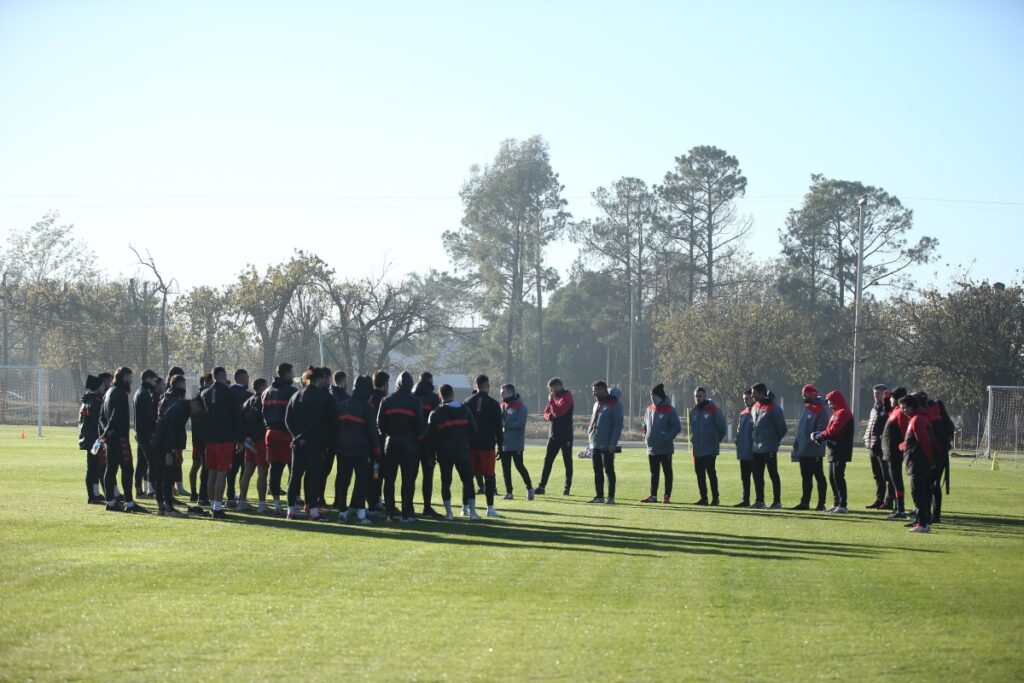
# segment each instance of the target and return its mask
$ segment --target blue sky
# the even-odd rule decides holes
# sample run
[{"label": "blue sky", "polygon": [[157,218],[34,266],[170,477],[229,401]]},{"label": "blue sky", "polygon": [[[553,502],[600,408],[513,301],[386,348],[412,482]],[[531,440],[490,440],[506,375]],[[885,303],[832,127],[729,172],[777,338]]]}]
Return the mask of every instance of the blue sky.
[{"label": "blue sky", "polygon": [[[0,240],[53,207],[78,228],[110,272],[133,272],[128,243],[151,250],[183,285],[227,283],[246,261],[263,265],[299,248],[319,252],[343,274],[364,275],[390,260],[394,273],[448,265],[439,236],[462,218],[458,191],[472,164],[489,162],[503,138],[544,135],[575,217],[593,216],[589,192],[626,174],[659,183],[675,157],[698,144],[714,144],[737,156],[750,183],[740,210],[755,221],[748,247],[761,257],[778,252],[778,232],[787,211],[799,204],[813,172],[882,186],[915,210],[916,232],[940,238],[941,259],[916,275],[946,281],[957,265],[972,263],[975,277],[1009,281],[1024,261],[1016,245],[1024,225],[1024,2],[746,3],[623,3],[61,2],[4,0],[0,13]],[[550,254],[553,264],[567,269],[576,249],[562,244]]]}]

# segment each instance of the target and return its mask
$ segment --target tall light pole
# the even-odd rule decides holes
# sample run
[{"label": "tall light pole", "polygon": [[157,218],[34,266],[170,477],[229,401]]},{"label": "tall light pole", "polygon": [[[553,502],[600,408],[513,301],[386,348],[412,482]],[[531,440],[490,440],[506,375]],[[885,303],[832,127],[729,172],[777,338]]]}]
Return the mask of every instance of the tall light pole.
[{"label": "tall light pole", "polygon": [[850,404],[855,426],[856,427],[858,416],[858,397],[860,389],[859,361],[860,349],[862,292],[863,274],[864,240],[864,234],[863,215],[867,200],[866,195],[857,200],[858,212],[858,243],[855,294],[854,309],[854,342],[852,372],[852,382]]}]

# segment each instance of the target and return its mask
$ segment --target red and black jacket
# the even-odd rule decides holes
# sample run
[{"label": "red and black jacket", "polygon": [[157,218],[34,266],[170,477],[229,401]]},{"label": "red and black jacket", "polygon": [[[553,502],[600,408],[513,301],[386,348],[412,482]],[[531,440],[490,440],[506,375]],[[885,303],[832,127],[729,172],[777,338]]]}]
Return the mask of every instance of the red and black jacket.
[{"label": "red and black jacket", "polygon": [[336,417],[338,425],[335,449],[338,455],[345,458],[370,458],[379,459],[381,451],[375,411],[369,401],[372,384],[368,377],[361,376],[356,379],[353,394],[338,407]]},{"label": "red and black jacket", "polygon": [[184,449],[186,437],[186,424],[190,416],[191,408],[191,402],[185,399],[183,394],[180,398],[172,394],[165,394],[160,403],[163,410],[157,420],[152,438],[151,447],[155,454],[163,455],[172,451]]},{"label": "red and black jacket", "polygon": [[477,427],[472,413],[467,406],[457,401],[444,403],[431,413],[428,419],[428,437],[439,458],[466,464],[470,456],[470,444]]},{"label": "red and black jacket", "polygon": [[413,376],[407,372],[403,372],[400,378],[395,392],[387,396],[381,401],[377,417],[377,426],[382,436],[389,440],[407,441],[412,442],[423,439],[425,432],[425,423],[421,401],[412,394]]},{"label": "red and black jacket", "polygon": [[103,400],[101,396],[94,392],[87,392],[82,396],[79,414],[79,449],[84,450],[90,450],[97,439],[99,434],[98,422]]},{"label": "red and black jacket", "polygon": [[206,434],[206,444],[225,443],[239,443],[245,439],[241,405],[236,394],[227,386],[218,382],[202,391],[200,395],[206,414],[207,427]]},{"label": "red and black jacket", "polygon": [[273,383],[264,391],[261,403],[263,419],[268,429],[272,429],[280,431],[288,431],[285,422],[285,412],[291,397],[296,393],[297,389],[292,381],[278,377],[274,379]]},{"label": "red and black jacket", "polygon": [[547,403],[543,412],[544,419],[549,422],[549,439],[559,441],[571,441],[573,437],[573,415],[574,403],[572,393],[565,388],[555,393]]},{"label": "red and black jacket", "polygon": [[899,458],[902,454],[901,445],[904,439],[910,420],[898,406],[891,411],[883,429],[881,440],[882,455],[884,460],[889,461]]},{"label": "red and black jacket", "polygon": [[825,430],[821,431],[821,437],[826,439],[827,457],[828,462],[848,462],[852,460],[854,432],[854,422],[852,412],[848,409],[845,397],[838,391],[833,391],[826,394],[826,399],[831,402],[835,409]]}]

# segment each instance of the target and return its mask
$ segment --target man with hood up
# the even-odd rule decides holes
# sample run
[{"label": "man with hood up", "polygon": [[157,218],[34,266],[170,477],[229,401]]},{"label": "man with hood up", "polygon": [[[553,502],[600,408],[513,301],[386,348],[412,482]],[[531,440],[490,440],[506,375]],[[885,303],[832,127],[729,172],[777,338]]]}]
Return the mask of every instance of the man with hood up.
[{"label": "man with hood up", "polygon": [[[436,455],[428,439],[423,439],[418,446],[418,457],[422,474],[421,490],[423,499],[423,517],[438,519],[443,516],[432,508],[432,496]],[[413,394],[421,403],[424,420],[428,419],[431,412],[439,406],[442,401],[434,390],[432,372],[421,372],[419,381],[414,388]]]},{"label": "man with hood up", "polygon": [[802,493],[800,503],[792,507],[793,510],[809,510],[811,497],[816,481],[818,486],[818,496],[817,511],[824,511],[827,485],[823,469],[822,459],[825,452],[824,446],[812,440],[812,435],[825,429],[831,416],[831,412],[819,394],[817,387],[812,384],[806,384],[802,390],[803,405],[792,452],[791,461],[799,463],[802,485]]},{"label": "man with hood up", "polygon": [[338,428],[335,449],[338,455],[338,481],[345,481],[345,488],[336,491],[339,505],[344,505],[348,482],[354,477],[352,496],[345,511],[339,514],[339,520],[352,521],[357,518],[360,524],[370,524],[366,508],[366,496],[372,461],[380,461],[381,452],[375,412],[370,402],[372,383],[370,377],[363,375],[356,378],[351,396],[338,406],[337,415]]},{"label": "man with hood up", "polygon": [[718,480],[715,465],[720,450],[719,443],[725,438],[727,431],[725,416],[712,401],[706,398],[706,390],[699,386],[694,393],[694,406],[690,409],[689,418],[690,436],[693,460],[700,496],[695,505],[709,505],[706,479],[710,482],[711,492],[711,505],[715,506],[719,505],[719,497]]},{"label": "man with hood up", "polygon": [[94,454],[92,450],[98,438],[98,421],[102,403],[102,392],[103,382],[97,376],[89,375],[86,380],[85,387],[85,392],[82,396],[79,414],[79,449],[86,452],[86,475],[85,480],[87,492],[87,499],[89,504],[100,504],[104,502],[104,498],[100,493],[99,486],[102,475],[101,461],[102,451]]},{"label": "man with hood up", "polygon": [[901,409],[909,419],[906,435],[900,446],[906,461],[907,474],[911,481],[911,493],[917,508],[917,519],[907,525],[912,533],[930,533],[931,519],[935,446],[927,407],[921,403],[916,395],[908,395],[901,398],[899,402]]},{"label": "man with hood up", "polygon": [[398,379],[395,392],[382,399],[377,417],[377,426],[385,441],[383,463],[384,477],[383,490],[385,506],[389,519],[394,519],[399,513],[395,506],[395,493],[396,479],[400,469],[402,478],[401,495],[402,500],[401,521],[405,523],[415,522],[414,505],[415,485],[419,467],[418,452],[418,442],[423,440],[425,432],[422,405],[418,399],[412,395],[414,380],[412,375],[406,371]]},{"label": "man with hood up", "polygon": [[754,404],[751,409],[752,428],[753,475],[755,487],[756,502],[750,508],[755,509],[765,509],[764,490],[764,477],[766,468],[773,486],[773,498],[772,509],[781,509],[781,481],[778,473],[777,454],[782,439],[787,432],[787,427],[782,409],[775,401],[775,396],[764,383],[758,383],[751,387]]},{"label": "man with hood up", "polygon": [[428,419],[428,439],[437,454],[441,477],[442,497],[446,512],[445,518],[450,521],[454,519],[451,500],[452,469],[456,469],[462,483],[462,514],[473,520],[481,519],[476,510],[476,497],[470,459],[470,440],[476,429],[476,423],[472,412],[464,405],[454,398],[454,390],[449,384],[443,384],[440,389],[441,405],[431,413]]},{"label": "man with hood up", "polygon": [[[623,411],[620,401],[621,393],[617,386],[609,391],[605,381],[596,381],[593,386],[593,393],[595,400],[592,416],[588,429],[589,444],[592,454],[595,482],[595,496],[589,503],[615,504],[616,476],[614,466],[614,459],[623,427]],[[604,485],[606,474],[608,482],[608,498],[604,498]]]},{"label": "man with hood up", "polygon": [[854,425],[853,417],[841,392],[834,390],[825,395],[829,405],[833,413],[824,431],[812,433],[812,440],[818,443],[826,442],[829,467],[829,476],[834,498],[834,507],[827,512],[842,514],[848,513],[847,486],[845,476],[846,465],[852,460]]}]

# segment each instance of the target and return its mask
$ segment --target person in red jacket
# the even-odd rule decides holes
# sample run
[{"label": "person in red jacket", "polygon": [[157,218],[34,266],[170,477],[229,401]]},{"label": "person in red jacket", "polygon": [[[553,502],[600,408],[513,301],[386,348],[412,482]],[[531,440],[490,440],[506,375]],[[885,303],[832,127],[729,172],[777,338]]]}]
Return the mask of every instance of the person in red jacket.
[{"label": "person in red jacket", "polygon": [[548,382],[549,396],[543,414],[545,421],[549,422],[549,435],[540,484],[535,490],[534,494],[541,495],[545,493],[554,460],[561,449],[566,474],[563,495],[569,495],[572,483],[573,471],[572,449],[573,441],[573,395],[563,384],[559,378],[553,378]]},{"label": "person in red jacket", "polygon": [[935,448],[930,425],[930,418],[927,408],[921,404],[916,396],[909,395],[901,398],[899,403],[902,411],[910,419],[905,438],[899,446],[905,457],[907,473],[911,481],[911,493],[918,510],[916,523],[908,525],[913,533],[930,533],[930,522],[932,499],[932,472]]},{"label": "person in red jacket", "polygon": [[839,391],[834,390],[826,394],[826,399],[833,413],[825,429],[812,435],[812,439],[817,443],[826,442],[829,467],[829,477],[834,499],[834,506],[828,512],[842,514],[848,513],[847,486],[845,476],[846,465],[852,458],[854,423],[853,416],[847,405],[845,398]]}]

